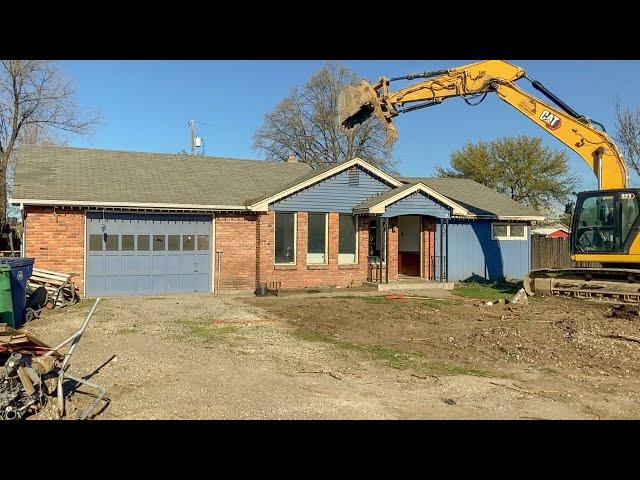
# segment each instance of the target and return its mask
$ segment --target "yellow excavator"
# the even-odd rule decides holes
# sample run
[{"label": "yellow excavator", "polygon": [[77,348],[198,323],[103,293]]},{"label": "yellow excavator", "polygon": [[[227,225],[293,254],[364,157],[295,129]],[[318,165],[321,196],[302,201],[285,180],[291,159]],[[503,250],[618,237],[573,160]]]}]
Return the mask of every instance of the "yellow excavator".
[{"label": "yellow excavator", "polygon": [[[598,190],[578,193],[573,216],[570,240],[571,259],[576,262],[598,262],[601,268],[540,269],[531,271],[525,279],[524,286],[529,294],[574,296],[584,298],[600,298],[619,303],[640,303],[640,207],[637,189],[627,188],[628,174],[624,158],[601,124],[575,111],[539,82],[530,78],[522,68],[501,60],[488,60],[445,70],[429,71],[392,78],[382,77],[373,85],[363,80],[356,86],[348,86],[339,94],[338,105],[339,122],[349,132],[374,115],[387,126],[387,141],[392,144],[397,138],[397,132],[392,120],[396,115],[440,104],[447,98],[460,97],[469,105],[479,104],[488,93],[493,93],[580,155],[595,173],[598,183]],[[517,87],[514,82],[526,78],[535,89],[543,94],[550,102],[543,101]],[[391,92],[390,82],[415,79],[422,81]]]}]

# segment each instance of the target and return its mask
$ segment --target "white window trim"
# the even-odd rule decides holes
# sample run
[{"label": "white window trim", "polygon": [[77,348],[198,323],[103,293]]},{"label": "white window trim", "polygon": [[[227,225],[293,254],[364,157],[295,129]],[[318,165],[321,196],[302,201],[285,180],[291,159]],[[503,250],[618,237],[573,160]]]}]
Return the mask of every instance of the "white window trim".
[{"label": "white window trim", "polygon": [[324,213],[325,219],[325,243],[324,258],[324,262],[309,262],[308,239],[309,225],[308,221],[310,213],[315,215],[323,213],[319,212],[308,212],[307,217],[307,265],[328,265],[328,245],[329,241],[328,236],[328,224],[329,220],[328,213]]},{"label": "white window trim", "polygon": [[[500,223],[496,222],[491,224],[491,236],[492,240],[509,240],[520,241],[527,240],[528,236],[528,227],[526,224],[514,223]],[[524,236],[511,236],[511,225],[524,226]],[[494,236],[494,226],[507,226],[507,236]]]},{"label": "white window trim", "polygon": [[[279,266],[293,266],[297,265],[297,221],[298,217],[297,216],[297,212],[275,212],[274,217],[273,245],[274,247],[274,265]],[[275,262],[276,244],[276,227],[275,216],[279,213],[293,213],[294,217],[294,261],[287,263],[279,263]]]},{"label": "white window trim", "polygon": [[[357,216],[353,215],[353,217],[355,224],[355,249],[354,256],[355,262],[340,262],[339,244],[339,240],[338,243],[338,265],[357,265],[359,262],[359,224]],[[340,234],[340,221],[338,216],[338,240]],[[352,255],[350,254],[341,254],[344,255]]]}]

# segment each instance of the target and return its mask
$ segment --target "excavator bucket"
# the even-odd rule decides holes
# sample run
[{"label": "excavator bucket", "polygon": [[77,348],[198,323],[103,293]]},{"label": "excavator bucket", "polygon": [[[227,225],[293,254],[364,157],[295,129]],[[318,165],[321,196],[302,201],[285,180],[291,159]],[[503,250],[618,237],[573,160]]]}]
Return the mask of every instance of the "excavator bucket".
[{"label": "excavator bucket", "polygon": [[364,122],[373,115],[377,117],[386,127],[386,144],[393,144],[397,138],[397,131],[391,120],[391,115],[386,108],[382,109],[385,102],[381,101],[373,87],[367,82],[363,80],[356,86],[348,86],[341,91],[338,98],[338,116],[340,124],[349,131],[358,125]]}]

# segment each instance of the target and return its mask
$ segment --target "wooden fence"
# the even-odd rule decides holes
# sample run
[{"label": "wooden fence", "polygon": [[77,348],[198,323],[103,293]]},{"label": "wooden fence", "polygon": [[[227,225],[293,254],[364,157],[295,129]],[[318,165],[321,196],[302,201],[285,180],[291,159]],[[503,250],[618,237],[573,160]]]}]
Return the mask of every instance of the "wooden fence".
[{"label": "wooden fence", "polygon": [[533,235],[531,245],[531,269],[546,268],[590,267],[601,267],[600,263],[596,262],[572,262],[570,258],[569,247],[569,240],[564,238],[548,238],[538,235]]}]

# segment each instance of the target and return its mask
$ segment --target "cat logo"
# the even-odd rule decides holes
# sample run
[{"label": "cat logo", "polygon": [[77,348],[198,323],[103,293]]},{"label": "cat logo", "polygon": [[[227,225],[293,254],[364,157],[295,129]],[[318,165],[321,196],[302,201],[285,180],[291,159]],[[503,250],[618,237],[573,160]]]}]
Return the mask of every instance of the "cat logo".
[{"label": "cat logo", "polygon": [[561,119],[547,110],[544,110],[540,116],[540,120],[544,121],[549,129],[555,130],[561,126]]}]

